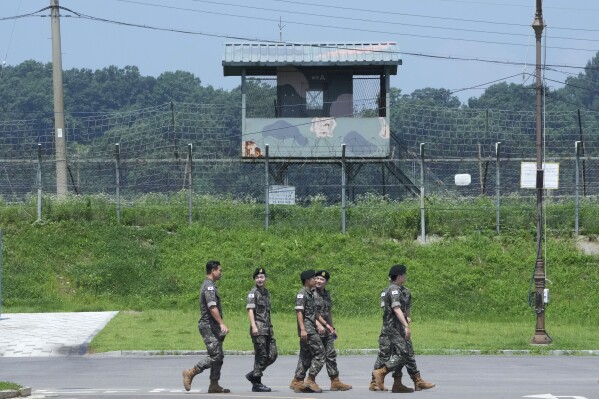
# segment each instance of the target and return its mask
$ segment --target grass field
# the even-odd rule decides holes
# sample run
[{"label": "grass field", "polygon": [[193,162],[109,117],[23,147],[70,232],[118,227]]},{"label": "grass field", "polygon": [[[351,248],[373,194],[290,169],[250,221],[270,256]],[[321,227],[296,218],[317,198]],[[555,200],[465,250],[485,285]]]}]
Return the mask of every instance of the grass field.
[{"label": "grass field", "polygon": [[[81,197],[44,201],[46,219],[36,222],[32,204],[17,205],[0,203],[0,226],[2,230],[2,294],[4,312],[33,312],[117,310],[122,311],[91,344],[94,351],[129,350],[181,350],[204,349],[196,328],[198,295],[207,259],[219,259],[223,265],[223,277],[219,284],[225,316],[231,332],[225,343],[226,349],[251,350],[244,307],[245,296],[253,284],[251,273],[258,265],[267,269],[277,337],[282,352],[297,350],[293,297],[300,287],[299,272],[309,268],[327,268],[331,273],[330,289],[339,333],[338,350],[375,348],[380,324],[379,291],[386,285],[389,266],[399,262],[408,265],[408,286],[413,293],[414,341],[418,351],[436,353],[453,349],[474,349],[490,353],[504,349],[527,349],[534,331],[535,317],[529,305],[536,254],[534,212],[519,206],[506,205],[501,218],[515,222],[498,235],[494,228],[494,212],[488,213],[488,198],[463,203],[446,218],[433,213],[427,223],[439,239],[424,246],[417,242],[419,217],[417,204],[387,201],[370,197],[362,203],[351,204],[351,227],[345,235],[338,232],[338,207],[317,203],[305,207],[275,208],[273,225],[266,231],[260,223],[263,207],[253,202],[203,198],[196,215],[200,221],[189,226],[182,201],[172,203],[160,196],[149,196],[125,208],[121,225],[114,220],[114,204],[105,197]],[[599,325],[599,258],[578,251],[568,226],[558,222],[571,219],[570,204],[554,203],[547,207],[548,220],[543,243],[543,254],[552,301],[547,309],[547,330],[554,339],[553,349],[597,349],[596,332]],[[584,205],[586,221],[598,219],[599,205],[588,200]],[[433,199],[434,205],[447,210],[456,205],[454,200]]]},{"label": "grass field", "polygon": [[[484,354],[493,354],[503,350],[529,350],[541,354],[549,350],[597,350],[597,324],[584,325],[569,323],[565,324],[548,322],[548,332],[554,340],[553,344],[543,347],[529,345],[534,332],[536,319],[532,317],[509,321],[425,320],[412,322],[413,342],[419,354],[442,354],[456,351],[477,350]],[[198,311],[151,310],[142,312],[122,312],[91,342],[90,352],[104,352],[125,350],[174,351],[204,350],[205,346],[197,330]],[[335,347],[341,352],[378,348],[378,336],[381,324],[380,315],[356,317],[337,317],[335,323],[339,334]],[[225,322],[230,330],[224,344],[225,350],[249,351],[253,349],[249,334],[247,315],[240,313],[225,316]],[[299,347],[294,313],[274,314],[273,321],[279,352],[285,354],[295,353]]]}]

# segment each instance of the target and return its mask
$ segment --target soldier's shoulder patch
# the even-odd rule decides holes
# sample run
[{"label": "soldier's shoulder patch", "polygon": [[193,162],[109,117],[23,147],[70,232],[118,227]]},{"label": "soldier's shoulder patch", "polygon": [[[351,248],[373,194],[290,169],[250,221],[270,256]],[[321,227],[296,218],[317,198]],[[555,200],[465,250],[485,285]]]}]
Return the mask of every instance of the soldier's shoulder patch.
[{"label": "soldier's shoulder patch", "polygon": [[392,293],[392,295],[398,295],[399,293],[399,291],[398,290],[394,290],[390,293]]},{"label": "soldier's shoulder patch", "polygon": [[214,290],[214,286],[209,286],[208,285],[207,290],[213,291],[211,290]]},{"label": "soldier's shoulder patch", "polygon": [[254,298],[255,294],[254,296],[254,293],[249,293],[248,296],[248,298]]},{"label": "soldier's shoulder patch", "polygon": [[302,294],[298,294],[297,297],[299,299],[301,299],[305,296]]}]

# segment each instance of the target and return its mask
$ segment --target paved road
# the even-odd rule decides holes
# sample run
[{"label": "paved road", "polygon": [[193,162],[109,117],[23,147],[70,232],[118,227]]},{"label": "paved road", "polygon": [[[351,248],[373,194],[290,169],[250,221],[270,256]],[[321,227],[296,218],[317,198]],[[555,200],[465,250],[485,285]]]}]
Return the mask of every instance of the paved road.
[{"label": "paved road", "polygon": [[[599,356],[418,356],[417,361],[424,378],[436,383],[437,387],[430,390],[413,393],[409,397],[424,399],[515,399],[533,396],[540,399],[583,399],[599,399]],[[32,387],[34,396],[69,398],[168,398],[187,394],[182,387],[181,371],[197,362],[198,356],[101,357],[96,355],[79,357],[0,358],[0,379],[7,379]],[[340,356],[339,363],[342,380],[355,386],[348,392],[329,392],[326,370],[316,378],[325,390],[322,394],[295,394],[288,388],[297,360],[296,356],[282,356],[265,374],[262,381],[273,388],[272,393],[251,393],[250,384],[242,377],[251,367],[253,358],[249,356],[225,356],[221,384],[233,391],[226,395],[207,395],[208,375],[203,372],[194,379],[191,393],[194,397],[265,398],[334,398],[352,399],[390,397],[391,393],[370,392],[367,388],[374,356]],[[393,380],[388,375],[387,384]]]},{"label": "paved road", "polygon": [[[194,365],[199,356],[133,356],[129,353],[84,355],[90,341],[117,312],[84,312],[79,313],[3,314],[0,318],[0,380],[13,381],[33,388],[33,397],[86,398],[96,397],[125,398],[161,398],[188,394],[182,388],[181,371]],[[418,364],[424,378],[439,385],[431,390],[410,394],[421,398],[466,399],[513,399],[527,397],[541,399],[599,399],[599,356],[456,356],[417,356]],[[221,384],[233,390],[229,395],[207,395],[208,375],[203,373],[195,378],[191,393],[195,396],[264,398],[305,398],[320,397],[354,399],[392,394],[367,391],[374,356],[339,356],[342,381],[355,385],[349,392],[329,392],[326,370],[322,371],[317,380],[326,391],[322,394],[295,394],[288,388],[297,362],[297,356],[281,356],[273,366],[267,370],[263,381],[274,389],[271,393],[251,393],[250,385],[242,376],[252,368],[253,356],[227,356],[225,360]],[[391,385],[392,379],[388,375],[387,382]]]}]

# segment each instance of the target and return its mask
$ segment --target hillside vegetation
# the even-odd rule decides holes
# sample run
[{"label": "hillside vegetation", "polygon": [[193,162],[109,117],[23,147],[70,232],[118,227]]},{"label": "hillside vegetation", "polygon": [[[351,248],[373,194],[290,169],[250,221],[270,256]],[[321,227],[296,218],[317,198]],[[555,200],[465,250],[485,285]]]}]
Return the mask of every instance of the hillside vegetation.
[{"label": "hillside vegetation", "polygon": [[[331,286],[337,315],[353,316],[378,314],[378,294],[387,283],[387,271],[392,264],[400,262],[408,265],[408,284],[413,293],[419,319],[509,320],[535,317],[527,302],[536,255],[535,233],[532,229],[514,230],[498,235],[490,229],[452,235],[451,220],[437,221],[435,233],[444,237],[437,242],[421,246],[414,238],[419,228],[416,217],[411,225],[397,215],[406,212],[392,205],[377,208],[382,218],[399,223],[394,230],[367,223],[344,234],[322,227],[335,219],[323,220],[332,207],[297,207],[302,213],[303,224],[275,223],[266,231],[257,218],[252,222],[241,222],[247,214],[260,214],[256,205],[223,201],[210,210],[219,218],[200,220],[189,226],[184,217],[165,223],[161,213],[169,213],[169,205],[128,211],[142,213],[144,218],[128,216],[122,224],[115,223],[113,206],[107,201],[90,209],[85,200],[69,202],[54,201],[47,220],[32,223],[30,210],[23,206],[1,205],[3,312],[177,309],[197,312],[197,297],[207,259],[219,259],[225,272],[219,285],[225,312],[243,314],[245,297],[252,285],[251,272],[259,265],[268,271],[274,312],[292,313],[294,293],[300,288],[299,274],[303,269],[324,268],[332,273]],[[547,313],[555,322],[598,325],[596,305],[599,301],[599,263],[597,257],[579,253],[569,235],[551,231],[544,245],[551,300]]]}]

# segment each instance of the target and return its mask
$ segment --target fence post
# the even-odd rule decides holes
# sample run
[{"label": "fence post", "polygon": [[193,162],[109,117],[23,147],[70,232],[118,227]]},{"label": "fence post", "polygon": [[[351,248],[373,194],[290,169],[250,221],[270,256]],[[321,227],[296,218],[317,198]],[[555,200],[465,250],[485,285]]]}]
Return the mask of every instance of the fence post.
[{"label": "fence post", "polygon": [[342,218],[342,234],[346,234],[346,160],[345,156],[346,152],[346,144],[342,144],[341,173],[342,171],[341,178],[341,196]]},{"label": "fence post", "polygon": [[420,143],[420,170],[420,178],[421,182],[420,193],[420,208],[421,230],[421,242],[424,243],[426,242],[425,217],[424,200],[424,194],[425,190],[424,185],[424,149],[425,143]]},{"label": "fence post", "polygon": [[37,180],[38,189],[37,208],[37,220],[41,222],[42,216],[42,148],[41,143],[38,143],[38,157]]},{"label": "fence post", "polygon": [[495,148],[496,152],[496,231],[498,235],[500,232],[500,150],[501,142],[496,142]]},{"label": "fence post", "polygon": [[2,231],[0,226],[0,319],[2,315]]},{"label": "fence post", "polygon": [[[581,118],[580,109],[578,109],[578,115],[579,135],[580,139],[579,143],[579,151],[584,158],[585,155],[583,137],[582,123]],[[582,180],[583,196],[586,197],[586,174],[585,161],[583,158],[582,163]]]},{"label": "fence post", "polygon": [[579,177],[579,173],[580,151],[580,147],[581,141],[575,141],[575,233],[578,237],[579,231],[579,183],[580,185]]},{"label": "fence post", "polygon": [[115,143],[115,167],[116,189],[116,211],[117,223],[120,224],[120,143]]},{"label": "fence post", "polygon": [[269,148],[268,144],[265,144],[265,229],[268,230],[269,224],[270,211],[269,206]]},{"label": "fence post", "polygon": [[193,207],[192,203],[193,191],[192,181],[193,171],[193,162],[192,147],[193,149],[192,143],[188,143],[188,157],[187,161],[188,165],[188,182],[189,186],[188,191],[188,218],[189,224],[191,227],[193,218],[192,217],[192,211]]}]

